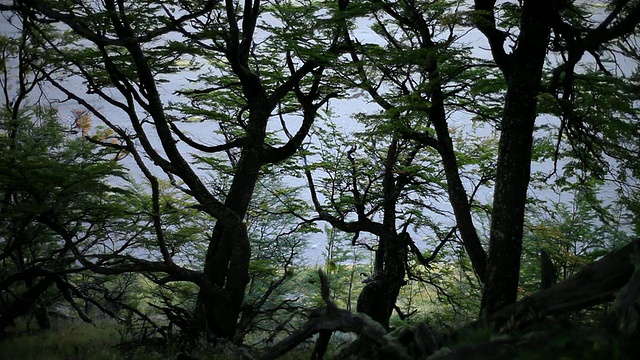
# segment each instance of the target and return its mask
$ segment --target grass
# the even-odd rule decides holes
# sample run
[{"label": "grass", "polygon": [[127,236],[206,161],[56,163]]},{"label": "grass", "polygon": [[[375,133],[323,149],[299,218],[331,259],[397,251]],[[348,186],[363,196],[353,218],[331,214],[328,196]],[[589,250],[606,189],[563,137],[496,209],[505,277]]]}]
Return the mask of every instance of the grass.
[{"label": "grass", "polygon": [[[118,345],[122,339],[116,324],[104,322],[95,325],[78,322],[63,322],[56,324],[51,330],[40,330],[28,332],[24,324],[20,324],[5,338],[0,338],[0,360],[158,360],[175,359],[179,351],[170,349],[161,353],[148,348],[140,348],[124,352]],[[222,353],[213,354],[214,349],[205,347],[194,353],[190,354],[201,360],[234,360],[239,357],[233,353],[233,349],[216,349]],[[296,360],[302,358],[309,358],[312,350],[312,346],[301,346],[281,358],[285,360]]]},{"label": "grass", "polygon": [[83,323],[70,323],[57,326],[50,330],[24,334],[17,334],[0,341],[0,360],[56,360],[60,359],[71,360],[107,360],[122,359],[116,347],[121,337],[115,327],[105,325],[99,326]]}]

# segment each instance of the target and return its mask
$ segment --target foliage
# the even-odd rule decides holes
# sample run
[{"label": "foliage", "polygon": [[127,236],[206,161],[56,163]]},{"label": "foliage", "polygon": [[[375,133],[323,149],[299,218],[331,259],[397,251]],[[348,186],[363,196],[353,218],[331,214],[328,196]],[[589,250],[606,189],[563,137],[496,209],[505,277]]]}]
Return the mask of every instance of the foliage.
[{"label": "foliage", "polygon": [[620,205],[605,205],[603,201],[584,196],[578,191],[573,201],[560,203],[550,202],[547,207],[542,202],[538,203],[538,209],[532,215],[528,229],[523,253],[522,286],[520,295],[526,296],[540,289],[540,276],[541,252],[545,252],[553,263],[554,283],[564,280],[578,271],[585,265],[598,259],[632,240],[629,224],[619,218],[612,218],[621,213]]},{"label": "foliage", "polygon": [[34,45],[28,31],[24,30],[15,37],[1,37],[2,49],[4,103],[0,111],[0,191],[2,198],[0,205],[0,260],[2,264],[0,275],[0,288],[2,295],[1,332],[19,316],[35,316],[40,328],[50,327],[49,312],[75,312],[86,321],[91,321],[73,298],[82,298],[82,291],[78,288],[97,284],[77,274],[86,270],[75,261],[68,238],[58,232],[59,227],[66,226],[75,234],[83,234],[80,240],[93,246],[104,245],[110,240],[108,235],[117,223],[123,224],[127,215],[122,205],[127,193],[113,184],[124,179],[125,170],[119,163],[119,154],[111,149],[96,146],[84,138],[90,130],[90,116],[82,112],[75,112],[76,120],[70,124],[64,123],[55,108],[47,104],[31,103],[31,97],[43,80],[42,73],[14,60],[24,61],[37,53],[32,51]]},{"label": "foliage", "polygon": [[327,237],[327,242],[323,254],[326,261],[324,265],[328,277],[331,294],[331,300],[341,307],[349,311],[354,311],[357,296],[362,288],[362,283],[368,281],[373,269],[371,265],[372,259],[370,253],[366,252],[364,248],[352,246],[351,243],[352,237],[347,234],[342,233],[332,228],[325,228],[324,232]]}]

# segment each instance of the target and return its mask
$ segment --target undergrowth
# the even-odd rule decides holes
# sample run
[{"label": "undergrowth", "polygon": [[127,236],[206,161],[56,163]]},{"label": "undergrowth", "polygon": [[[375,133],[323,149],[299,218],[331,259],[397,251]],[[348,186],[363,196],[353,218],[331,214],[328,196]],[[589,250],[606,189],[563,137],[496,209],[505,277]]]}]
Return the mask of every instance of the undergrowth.
[{"label": "undergrowth", "polygon": [[[103,322],[95,325],[79,322],[68,322],[55,325],[52,329],[46,330],[27,331],[24,324],[19,324],[7,334],[0,336],[0,360],[168,360],[176,359],[180,350],[171,348],[157,349],[146,346],[141,346],[134,348],[120,346],[123,339],[116,324],[109,322]],[[240,358],[233,348],[223,349],[210,348],[205,346],[188,354],[200,360],[235,360]],[[303,358],[309,358],[313,347],[303,347],[296,349],[282,357],[283,360],[295,360]]]},{"label": "undergrowth", "polygon": [[0,360],[55,360],[59,359],[74,360],[107,360],[120,359],[116,346],[120,340],[120,336],[116,328],[107,324],[95,325],[80,322],[56,326],[51,329],[28,333],[9,333],[0,343]]}]

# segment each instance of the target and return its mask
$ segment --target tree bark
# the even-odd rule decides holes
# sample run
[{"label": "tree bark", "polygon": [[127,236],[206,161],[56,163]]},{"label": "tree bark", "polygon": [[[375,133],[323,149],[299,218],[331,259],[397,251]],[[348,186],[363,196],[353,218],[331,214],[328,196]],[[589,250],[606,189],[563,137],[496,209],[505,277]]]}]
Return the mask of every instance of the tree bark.
[{"label": "tree bark", "polygon": [[404,277],[405,275],[404,265],[406,260],[406,246],[402,242],[406,234],[403,234],[393,237],[389,243],[395,243],[391,246],[387,245],[385,249],[385,258],[384,267],[381,273],[375,275],[373,280],[365,285],[358,298],[357,303],[357,311],[366,314],[375,321],[381,324],[385,329],[389,329],[389,320],[392,314],[400,289],[405,283]]},{"label": "tree bark", "polygon": [[[509,55],[506,62],[500,64],[507,81],[507,88],[502,120],[498,154],[487,270],[481,306],[483,315],[491,315],[502,307],[516,302],[519,277],[525,207],[530,174],[534,124],[536,117],[537,100],[550,31],[550,26],[545,20],[552,5],[550,1],[536,2],[530,0],[524,2],[517,45],[513,53]],[[492,48],[494,52],[501,50]]]},{"label": "tree bark", "polygon": [[[205,262],[205,269],[204,276],[223,289],[223,296],[211,293],[205,289],[201,288],[198,294],[194,316],[195,324],[195,331],[200,334],[212,334],[217,337],[231,340],[235,337],[236,326],[243,302],[246,285],[249,281],[248,268],[250,256],[250,247],[247,234],[231,230],[220,225],[215,225],[214,234],[221,233],[218,238],[210,240],[210,246],[215,243],[222,244],[222,251],[208,253]],[[223,275],[211,270],[218,266],[212,266],[213,262],[217,265],[226,265]]]},{"label": "tree bark", "polygon": [[463,241],[463,245],[468,255],[474,270],[481,281],[485,279],[487,267],[487,255],[481,243],[473,222],[470,202],[460,176],[459,168],[447,121],[447,117],[444,106],[444,96],[440,82],[440,76],[434,60],[433,68],[430,72],[430,78],[434,83],[432,92],[432,104],[429,113],[429,118],[433,123],[438,141],[438,152],[441,158],[446,177],[449,200],[453,209],[457,227]]},{"label": "tree bark", "polygon": [[[236,327],[244,297],[245,288],[249,281],[248,267],[251,249],[246,232],[242,234],[232,231],[221,222],[217,222],[215,227],[208,248],[204,266],[204,275],[214,284],[224,289],[228,296],[223,298],[208,293],[202,289],[199,291],[196,307],[200,331],[209,332],[229,340],[234,339]],[[259,178],[260,170],[264,164],[261,154],[264,146],[269,113],[263,114],[264,108],[260,109],[254,104],[255,113],[251,114],[245,142],[225,204],[228,209],[236,214],[242,220],[245,216]],[[251,99],[253,104],[260,103],[264,99]]]},{"label": "tree bark", "polygon": [[408,233],[397,234],[396,227],[396,208],[399,194],[401,190],[396,178],[394,169],[398,159],[398,137],[394,136],[387,150],[385,169],[385,174],[383,178],[383,214],[382,231],[379,235],[379,245],[376,260],[381,259],[381,264],[377,260],[373,280],[364,287],[357,300],[357,311],[367,315],[387,329],[389,328],[389,321],[401,287],[405,284],[405,267],[407,256],[407,248],[410,241]]}]

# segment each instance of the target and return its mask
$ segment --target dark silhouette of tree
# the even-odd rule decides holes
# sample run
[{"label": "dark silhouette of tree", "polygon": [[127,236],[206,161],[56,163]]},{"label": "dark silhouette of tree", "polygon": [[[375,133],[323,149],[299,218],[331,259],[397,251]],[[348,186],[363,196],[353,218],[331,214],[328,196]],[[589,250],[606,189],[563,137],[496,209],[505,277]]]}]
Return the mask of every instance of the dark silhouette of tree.
[{"label": "dark silhouette of tree", "polygon": [[69,246],[48,224],[53,220],[79,232],[91,228],[95,229],[89,241],[99,242],[103,237],[107,224],[111,219],[124,215],[118,203],[121,193],[108,183],[108,178],[115,179],[124,175],[115,152],[95,146],[78,135],[89,125],[89,117],[82,112],[73,124],[66,126],[55,109],[44,101],[34,103],[40,96],[40,89],[47,74],[31,66],[38,61],[39,49],[34,49],[33,34],[24,27],[14,34],[0,36],[1,87],[3,96],[0,117],[0,192],[0,260],[2,267],[0,274],[0,291],[1,297],[0,328],[1,333],[19,317],[34,315],[40,329],[50,328],[49,313],[56,302],[67,301],[83,320],[90,321],[74,301],[70,293],[77,290],[75,276],[87,269],[78,265]]},{"label": "dark silhouette of tree", "polygon": [[[611,2],[603,21],[596,23],[579,16],[581,5],[573,2],[527,1],[498,8],[495,1],[474,1],[473,23],[486,38],[490,46],[493,60],[503,74],[506,84],[502,116],[499,122],[500,138],[495,178],[495,185],[488,259],[482,305],[483,314],[491,314],[503,307],[516,301],[522,249],[523,226],[528,187],[531,176],[532,151],[536,118],[539,113],[539,99],[541,93],[547,93],[555,98],[560,109],[558,113],[562,120],[560,137],[567,136],[573,145],[590,147],[590,138],[580,135],[582,129],[592,127],[594,139],[607,133],[598,134],[597,111],[592,116],[586,115],[597,105],[579,101],[580,96],[588,98],[594,94],[581,87],[576,66],[588,54],[593,55],[596,62],[600,63],[600,53],[615,48],[615,41],[634,34],[638,26],[640,7],[636,2],[624,1]],[[552,69],[544,68],[550,54],[557,54],[560,59]],[[513,16],[506,24],[499,24],[497,19],[499,15]],[[612,74],[600,66],[598,75],[606,78]],[[634,120],[623,115],[618,121],[625,122]],[[506,25],[510,25],[518,31],[507,30]],[[510,43],[510,52],[505,49],[506,43]],[[574,116],[579,112],[584,116]],[[630,144],[622,142],[623,147]]]},{"label": "dark silhouette of tree", "polygon": [[[382,46],[346,34],[350,72],[343,82],[364,91],[383,111],[376,126],[394,134],[400,139],[412,141],[438,153],[446,179],[446,189],[459,235],[480,281],[484,282],[482,311],[486,316],[516,301],[522,252],[523,230],[534,151],[536,120],[542,113],[556,116],[560,123],[555,151],[543,157],[557,167],[559,160],[566,161],[565,176],[604,178],[609,172],[621,180],[636,169],[630,162],[637,154],[637,115],[632,105],[636,98],[631,74],[616,76],[603,63],[604,54],[620,61],[633,58],[625,48],[638,27],[636,3],[624,1],[611,3],[601,23],[581,14],[597,11],[589,5],[570,2],[510,2],[496,5],[496,1],[475,1],[472,6],[453,7],[449,2],[422,3],[413,1],[370,1],[359,9],[373,20],[372,28],[383,42]],[[462,181],[468,154],[460,152],[453,144],[452,135],[456,130],[450,123],[448,113],[469,112],[480,122],[499,132],[499,144],[494,155],[473,164],[485,170],[476,175],[478,184],[493,185],[493,202],[488,210],[491,222],[487,254],[481,242],[472,218],[473,194],[476,189],[466,189]],[[490,60],[474,57],[458,44],[465,31],[479,30],[490,46]],[[592,71],[580,68],[588,54],[595,60],[596,70]],[[613,171],[608,164],[611,158],[626,166],[620,171]],[[623,90],[611,92],[607,87],[612,86]]]},{"label": "dark silhouette of tree", "polygon": [[[332,17],[344,10],[347,3],[342,1],[328,13],[320,14],[320,4],[263,3],[259,1],[171,1],[165,2],[108,0],[101,3],[16,1],[13,7],[26,10],[24,21],[30,23],[34,32],[39,32],[48,63],[43,66],[66,70],[49,73],[47,79],[60,91],[89,110],[113,131],[119,144],[101,143],[130,153],[151,188],[156,260],[142,260],[130,254],[109,260],[97,261],[76,252],[85,266],[98,273],[150,272],[165,273],[155,279],[159,285],[174,281],[193,282],[200,288],[192,317],[193,331],[233,340],[249,279],[250,244],[244,219],[261,172],[293,155],[306,137],[320,107],[336,94],[325,85],[323,74],[326,62],[335,55],[339,37]],[[215,219],[202,269],[194,270],[177,265],[164,236],[159,171],[194,201],[193,207]],[[176,61],[191,61],[194,68],[200,67],[202,76],[194,89],[175,93],[172,105],[164,94],[163,82],[169,77],[189,76],[176,71]],[[195,112],[218,125],[217,145],[208,145],[187,134],[179,123]],[[212,170],[220,170],[216,162],[227,160],[226,170],[231,180],[221,189],[210,186],[182,146],[205,155]],[[113,108],[115,115],[105,113],[87,96],[67,85],[64,80],[73,76],[83,79],[87,91]],[[297,128],[285,142],[281,140],[292,126],[283,121],[279,134],[270,128],[282,116],[299,119]],[[44,26],[52,23],[70,33],[66,38],[59,33],[41,31]],[[51,225],[71,242],[72,231],[62,224]],[[182,105],[186,103],[194,104],[189,111]],[[116,121],[115,116],[127,121]]]}]

